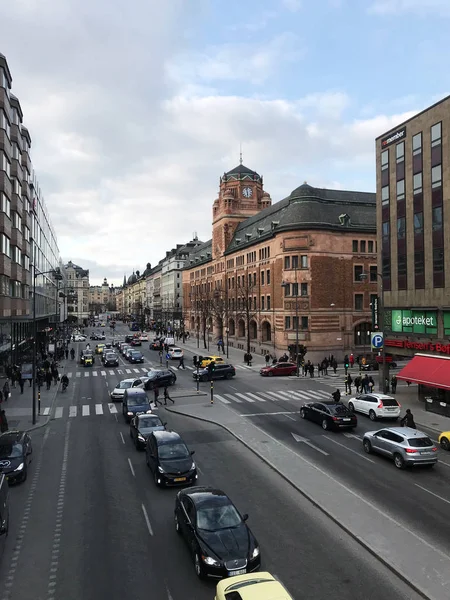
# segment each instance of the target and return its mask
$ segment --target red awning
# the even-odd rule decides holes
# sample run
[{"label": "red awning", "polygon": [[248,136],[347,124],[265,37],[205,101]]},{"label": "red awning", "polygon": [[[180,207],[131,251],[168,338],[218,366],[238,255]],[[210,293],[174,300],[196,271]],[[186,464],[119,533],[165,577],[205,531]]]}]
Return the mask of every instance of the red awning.
[{"label": "red awning", "polygon": [[432,387],[450,390],[450,358],[444,357],[439,357],[421,354],[416,354],[410,362],[398,373],[397,378],[400,379],[426,385]]}]

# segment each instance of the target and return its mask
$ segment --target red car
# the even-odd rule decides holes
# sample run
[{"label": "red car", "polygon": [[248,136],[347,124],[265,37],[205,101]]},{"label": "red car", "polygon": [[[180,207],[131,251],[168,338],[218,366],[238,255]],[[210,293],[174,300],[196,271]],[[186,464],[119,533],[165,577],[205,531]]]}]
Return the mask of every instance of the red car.
[{"label": "red car", "polygon": [[260,373],[263,376],[270,376],[268,377],[286,375],[288,376],[291,375],[295,375],[297,371],[297,368],[295,364],[291,362],[280,362],[269,366],[261,368]]}]

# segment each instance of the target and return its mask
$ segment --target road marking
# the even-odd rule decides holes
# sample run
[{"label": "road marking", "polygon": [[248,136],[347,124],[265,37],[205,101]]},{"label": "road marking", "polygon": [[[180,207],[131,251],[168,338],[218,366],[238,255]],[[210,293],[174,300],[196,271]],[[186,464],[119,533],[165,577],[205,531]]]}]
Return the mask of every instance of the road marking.
[{"label": "road marking", "polygon": [[120,369],[118,369],[117,372],[119,374],[123,374],[123,371]]},{"label": "road marking", "polygon": [[238,396],[242,398],[248,402],[250,403],[254,403],[255,402],[254,399],[250,398],[249,398],[244,394],[240,393],[236,393],[236,396]]},{"label": "road marking", "polygon": [[131,369],[126,368],[126,370],[125,368],[126,373],[130,374],[132,372]]},{"label": "road marking", "polygon": [[123,444],[125,445],[125,440],[122,432],[119,432],[121,439]]},{"label": "road marking", "polygon": [[227,398],[231,398],[233,400],[238,403],[242,403],[242,400],[238,399],[240,398],[237,398],[231,394],[225,394],[223,395],[227,397]]},{"label": "road marking", "polygon": [[288,400],[296,399],[297,401],[299,398],[294,395],[292,394],[294,393],[283,391],[279,391],[278,394],[282,396],[282,398],[283,400],[285,396]]},{"label": "road marking", "polygon": [[274,412],[266,412],[252,413],[240,414],[240,416],[246,417],[250,417],[280,415],[298,415],[298,411],[278,411]]},{"label": "road marking", "polygon": [[133,371],[137,373],[139,373],[140,372],[138,368],[134,368]]},{"label": "road marking", "polygon": [[362,438],[359,436],[355,434],[351,433],[344,432],[343,435],[348,438],[352,438],[356,439],[360,441],[362,441]]},{"label": "road marking", "polygon": [[269,394],[261,391],[257,393],[261,395],[262,396],[263,396],[269,400],[271,400],[272,402],[273,398],[269,395],[271,394]]},{"label": "road marking", "polygon": [[74,405],[69,407],[69,417],[76,417],[77,415],[77,406]]},{"label": "road marking", "polygon": [[415,485],[419,488],[428,493],[439,499],[444,502],[448,504],[450,504],[450,501],[439,495],[416,483]]},{"label": "road marking", "polygon": [[251,397],[256,399],[258,401],[263,402],[267,401],[265,399],[260,397],[255,394],[251,393],[247,393],[247,395]]},{"label": "road marking", "polygon": [[[145,507],[144,504],[142,504],[142,508],[144,516],[147,526],[148,530],[150,535],[153,536],[153,532],[148,515]],[[131,467],[131,462],[130,465]],[[169,594],[170,596],[170,591]]]},{"label": "road marking", "polygon": [[297,398],[302,400],[305,401],[305,400],[309,401],[312,399],[310,398],[301,392],[297,391],[292,392],[297,396]]},{"label": "road marking", "polygon": [[84,374],[85,377],[89,377],[90,373],[86,371]]},{"label": "road marking", "polygon": [[77,378],[81,377],[81,372],[77,372],[76,375]]},{"label": "road marking", "polygon": [[57,407],[55,411],[55,418],[62,418],[63,414],[63,407]]},{"label": "road marking", "polygon": [[217,398],[217,399],[225,404],[230,404],[230,401],[217,394],[215,394],[215,398]]},{"label": "road marking", "polygon": [[106,371],[102,370],[101,373],[101,375],[106,377]]},{"label": "road marking", "polygon": [[118,412],[116,407],[114,403],[108,403],[108,407],[111,414],[114,414]]},{"label": "road marking", "polygon": [[98,375],[97,371],[93,371],[92,374],[94,377],[98,376]]},{"label": "road marking", "polygon": [[95,404],[95,411],[97,415],[103,414],[103,409],[102,404]]},{"label": "road marking", "polygon": [[291,434],[296,442],[304,443],[306,445],[326,456],[329,456],[329,453],[328,453],[312,443],[306,438],[305,438],[294,433],[291,433]]},{"label": "road marking", "polygon": [[376,462],[375,461],[348,447],[338,442],[329,436],[325,435],[323,435],[323,437],[347,450],[351,452],[361,458],[370,462],[374,464]]},{"label": "road marking", "polygon": [[43,412],[43,416],[48,416],[50,413],[50,407],[45,407],[47,408],[44,408]]},{"label": "road marking", "polygon": [[110,375],[114,375],[116,373],[112,370],[110,370],[109,373]]},{"label": "road marking", "polygon": [[298,420],[296,419],[290,415],[289,414],[285,414],[287,415],[283,415],[290,419],[294,421]]},{"label": "road marking", "polygon": [[90,412],[90,406],[88,405],[83,405],[82,408],[82,416],[89,416]]},{"label": "road marking", "polygon": [[72,372],[70,372],[67,374],[68,378],[71,378],[72,376]]},{"label": "road marking", "polygon": [[273,400],[275,397],[275,400],[280,400],[280,396],[279,398],[278,393],[269,391],[267,393],[271,395],[272,397],[271,399]]},{"label": "road marking", "polygon": [[130,458],[128,458],[128,462],[131,472],[133,476],[134,477],[135,477],[135,473],[131,462]]}]

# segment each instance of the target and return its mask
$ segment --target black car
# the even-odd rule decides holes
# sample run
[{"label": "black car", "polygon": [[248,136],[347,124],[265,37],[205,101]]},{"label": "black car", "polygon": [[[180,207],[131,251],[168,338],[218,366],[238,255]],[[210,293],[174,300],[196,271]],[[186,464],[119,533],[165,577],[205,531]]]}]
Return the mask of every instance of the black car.
[{"label": "black car", "polygon": [[130,343],[131,343],[132,346],[142,346],[142,343],[140,339],[138,338],[133,338]]},{"label": "black car", "polygon": [[356,415],[347,408],[344,404],[333,401],[313,402],[304,404],[300,409],[300,416],[304,419],[308,419],[321,425],[324,430],[328,430],[353,429],[357,424],[357,420]]},{"label": "black car", "polygon": [[0,435],[0,473],[4,474],[10,483],[16,483],[27,479],[28,466],[31,461],[32,449],[31,439],[27,432],[11,430]]},{"label": "black car", "polygon": [[130,425],[130,436],[134,442],[137,449],[143,449],[150,434],[154,431],[160,431],[165,430],[166,423],[162,422],[158,415],[154,414],[147,414],[143,415],[138,415],[131,420]]},{"label": "black car", "polygon": [[199,369],[197,376],[197,371],[193,371],[193,378],[202,381],[206,381],[222,379],[231,379],[237,374],[233,365],[227,364],[216,364],[213,371],[207,368],[209,367]]},{"label": "black car", "polygon": [[198,476],[195,463],[192,458],[194,451],[190,451],[178,433],[171,431],[154,431],[148,436],[146,447],[146,462],[153,474],[156,486],[166,486],[187,485],[192,484],[196,481]]},{"label": "black car", "polygon": [[246,523],[248,515],[241,515],[227,495],[221,490],[208,487],[194,487],[190,489],[181,490],[176,497],[174,514],[176,531],[183,536],[193,556],[195,571],[199,577],[210,577],[221,578],[244,574],[259,570],[261,565],[261,560],[259,544]]},{"label": "black car", "polygon": [[151,390],[157,387],[163,387],[169,385],[174,385],[177,379],[176,374],[172,370],[168,369],[150,369],[147,374],[147,380],[145,384],[145,390]]},{"label": "black car", "polygon": [[143,363],[144,361],[144,357],[141,351],[132,350],[127,357],[130,363]]},{"label": "black car", "polygon": [[109,352],[104,355],[103,359],[103,363],[105,367],[115,367],[119,366],[119,361],[118,357],[115,353]]},{"label": "black car", "polygon": [[129,423],[133,417],[139,414],[151,414],[152,411],[148,397],[145,391],[141,389],[132,387],[125,390],[122,402],[122,411],[126,422]]}]

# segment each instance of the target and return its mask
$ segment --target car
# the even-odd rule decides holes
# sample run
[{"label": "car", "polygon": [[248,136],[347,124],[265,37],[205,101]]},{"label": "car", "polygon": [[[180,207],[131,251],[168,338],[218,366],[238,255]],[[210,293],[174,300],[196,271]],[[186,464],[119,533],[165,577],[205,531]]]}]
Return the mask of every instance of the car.
[{"label": "car", "polygon": [[92,351],[90,350],[85,350],[81,353],[80,360],[80,364],[84,366],[93,366],[94,362],[94,356]]},{"label": "car", "polygon": [[286,376],[295,375],[297,372],[297,367],[295,363],[289,362],[280,362],[273,365],[269,365],[264,367],[260,369],[260,374],[263,376],[267,376],[271,377],[276,376]]},{"label": "car", "polygon": [[177,379],[176,374],[170,369],[164,369],[150,369],[147,373],[147,380],[145,385],[145,389],[150,390],[154,389],[156,387],[163,387],[169,385],[171,386],[175,384]]},{"label": "car", "polygon": [[132,363],[144,363],[144,357],[141,351],[132,350],[127,356],[128,360]]},{"label": "car", "polygon": [[438,437],[438,441],[442,449],[446,450],[450,450],[450,431],[443,431]]},{"label": "car", "polygon": [[173,431],[153,431],[148,437],[146,445],[146,462],[153,475],[156,486],[165,486],[167,487],[180,485],[185,486],[195,483],[198,477],[196,465],[192,458],[194,451],[190,451],[179,434]]},{"label": "car", "polygon": [[137,387],[132,387],[125,390],[122,401],[122,412],[126,422],[129,423],[133,417],[139,414],[151,414],[152,410],[151,409],[150,402],[146,393],[143,389],[137,389]]},{"label": "car", "polygon": [[366,432],[363,438],[363,447],[366,453],[378,453],[392,459],[396,468],[403,469],[410,466],[424,465],[432,468],[438,461],[438,449],[428,435],[418,430],[407,427],[393,427],[379,430]]},{"label": "car", "polygon": [[122,400],[126,390],[132,388],[144,388],[144,383],[142,378],[129,378],[121,381],[119,383],[113,390],[110,395],[112,400]]},{"label": "car", "polygon": [[147,440],[150,434],[154,431],[160,431],[165,430],[167,423],[163,423],[158,415],[154,414],[147,414],[143,415],[138,415],[132,418],[130,422],[130,435],[137,449],[144,449]]},{"label": "car", "polygon": [[219,356],[215,355],[211,356],[202,357],[202,359],[199,366],[202,368],[203,367],[207,367],[212,361],[216,364],[222,364],[225,362],[223,358]]},{"label": "car", "polygon": [[131,360],[130,359],[131,354],[135,351],[133,347],[130,346],[130,347],[126,349],[124,356],[127,360]]},{"label": "car", "polygon": [[208,381],[222,379],[231,379],[237,374],[233,365],[227,364],[220,364],[216,365],[214,371],[211,371],[207,368],[203,368],[198,370],[198,375],[197,371],[193,371],[193,377],[196,381],[197,377],[201,381]]},{"label": "car", "polygon": [[101,327],[105,327],[105,323],[103,321],[101,324]]},{"label": "car", "polygon": [[115,367],[119,366],[119,361],[118,357],[115,353],[109,352],[110,353],[106,353],[103,357],[103,363],[105,367]]},{"label": "car", "polygon": [[183,357],[184,355],[183,351],[181,348],[175,347],[171,347],[168,352],[169,357],[172,359],[179,359]]},{"label": "car", "polygon": [[91,340],[98,340],[99,338],[99,334],[98,334],[94,332],[94,333],[91,334],[90,337]]},{"label": "car", "polygon": [[300,409],[300,417],[320,424],[324,430],[328,430],[353,429],[357,424],[357,418],[355,414],[347,408],[344,404],[335,402],[333,399],[329,401],[315,402],[309,402],[302,405]]},{"label": "car", "polygon": [[72,342],[83,342],[87,340],[86,336],[78,334],[76,334],[72,336]]},{"label": "car", "polygon": [[121,354],[126,357],[127,352],[133,348],[128,344],[126,344],[121,347]]},{"label": "car", "polygon": [[162,347],[162,346],[158,339],[157,341],[154,341],[150,344],[149,349],[152,350],[159,351]]},{"label": "car", "polygon": [[97,344],[95,348],[95,353],[98,354],[102,354],[105,346],[104,344]]},{"label": "car", "polygon": [[293,598],[279,580],[268,572],[257,572],[254,574],[248,574],[230,577],[221,580],[217,585],[215,595],[215,600],[230,600],[234,597],[238,600],[293,600]]},{"label": "car", "polygon": [[10,484],[24,481],[27,479],[28,467],[32,459],[32,445],[30,436],[27,432],[16,430],[10,430],[0,435],[0,473],[5,475]]},{"label": "car", "polygon": [[[361,363],[360,367],[362,371],[366,371],[379,370],[380,366],[382,363],[382,357],[377,355],[374,359],[366,360],[365,364]],[[397,362],[393,361],[392,356],[385,356],[385,361],[389,369],[390,368],[397,368]]]},{"label": "car", "polygon": [[373,393],[363,393],[349,399],[348,408],[353,412],[359,412],[368,415],[371,420],[374,421],[378,419],[396,419],[400,416],[401,406],[394,397],[385,394]]},{"label": "car", "polygon": [[149,340],[148,334],[144,333],[140,333],[142,334],[139,336],[140,341],[143,342],[148,342]]},{"label": "car", "polygon": [[140,338],[136,337],[135,338],[134,337],[130,343],[132,347],[133,345],[134,347],[138,346],[142,346],[142,342],[141,342]]},{"label": "car", "polygon": [[128,333],[125,337],[125,343],[129,344],[133,341],[134,337],[134,335],[129,335]]},{"label": "car", "polygon": [[260,547],[257,540],[246,523],[248,519],[248,514],[241,515],[229,497],[221,490],[216,488],[195,486],[189,489],[182,489],[176,496],[174,513],[175,527],[176,531],[183,536],[192,555],[196,574],[199,578],[207,577],[222,578],[246,574],[259,570],[261,563],[261,556]]}]

